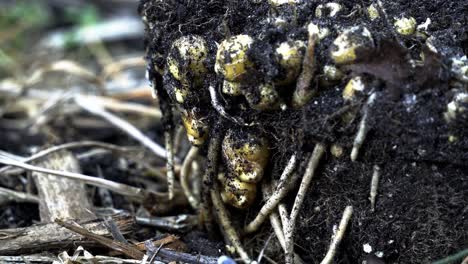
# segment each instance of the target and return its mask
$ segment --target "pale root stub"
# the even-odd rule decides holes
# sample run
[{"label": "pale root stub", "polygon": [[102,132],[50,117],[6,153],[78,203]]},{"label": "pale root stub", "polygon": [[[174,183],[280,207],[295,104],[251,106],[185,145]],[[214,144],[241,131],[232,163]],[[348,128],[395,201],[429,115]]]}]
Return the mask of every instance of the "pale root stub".
[{"label": "pale root stub", "polygon": [[344,89],[342,95],[344,100],[352,100],[355,96],[356,92],[361,92],[365,90],[365,85],[361,77],[360,76],[356,76],[349,80]]},{"label": "pale root stub", "polygon": [[327,12],[328,16],[329,17],[334,17],[342,10],[342,6],[338,3],[334,2],[328,2],[330,3],[323,4],[319,4],[316,9],[315,12],[315,16],[318,18],[323,17]]},{"label": "pale root stub", "polygon": [[268,0],[271,5],[276,7],[287,4],[293,5],[296,4],[300,3],[304,0]]},{"label": "pale root stub", "polygon": [[283,85],[289,84],[295,81],[300,72],[301,67],[305,49],[305,42],[297,40],[299,41],[289,41],[281,43],[276,49],[275,51],[279,59],[279,63],[286,73],[286,76],[280,80],[278,80],[276,84]]},{"label": "pale root stub", "polygon": [[310,35],[315,35],[319,38],[317,38],[317,42],[324,39],[325,38],[330,35],[330,30],[326,27],[320,26],[314,23],[309,23],[307,27],[308,33]]},{"label": "pale root stub", "polygon": [[356,50],[360,48],[371,47],[375,46],[370,31],[366,28],[362,26],[355,26],[350,28],[346,29],[334,40],[330,55],[333,60],[336,64],[346,64],[354,62],[357,58]]},{"label": "pale root stub", "polygon": [[412,17],[401,17],[403,18],[399,18],[395,19],[394,25],[395,29],[399,34],[404,35],[411,35],[415,33],[417,24],[416,20]]}]

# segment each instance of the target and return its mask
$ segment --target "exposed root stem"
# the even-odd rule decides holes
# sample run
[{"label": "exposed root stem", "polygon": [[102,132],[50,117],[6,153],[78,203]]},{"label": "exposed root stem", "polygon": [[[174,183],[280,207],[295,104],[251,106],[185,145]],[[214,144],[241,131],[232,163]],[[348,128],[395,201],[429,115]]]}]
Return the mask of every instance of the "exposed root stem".
[{"label": "exposed root stem", "polygon": [[211,205],[210,190],[213,188],[218,171],[218,165],[219,153],[221,148],[221,144],[222,136],[220,132],[220,127],[215,127],[212,133],[208,148],[206,169],[205,173],[203,177],[202,190],[202,204],[201,217],[204,222],[206,230],[210,232],[213,228],[212,223],[213,221],[211,212],[212,204]]},{"label": "exposed root stem", "polygon": [[286,251],[286,244],[282,226],[280,218],[278,213],[276,212],[272,212],[269,217],[271,225],[272,226],[278,240],[280,244],[284,251]]},{"label": "exposed root stem", "polygon": [[219,223],[223,230],[222,230],[226,240],[232,244],[236,250],[236,251],[245,263],[253,263],[245,250],[242,245],[239,235],[232,225],[226,209],[221,199],[219,187],[217,183],[214,183],[214,188],[210,192],[212,202],[215,210],[214,211],[217,216]]},{"label": "exposed root stem", "polygon": [[278,210],[281,221],[283,228],[283,234],[285,233],[286,229],[286,227],[289,223],[289,217],[287,209],[285,204],[284,203],[280,203],[278,206]]},{"label": "exposed root stem", "polygon": [[367,124],[369,108],[374,102],[376,98],[376,93],[372,93],[369,97],[363,110],[363,115],[359,125],[359,128],[353,143],[353,146],[351,154],[351,160],[354,161],[356,160],[360,149],[366,137],[368,130],[369,129]]},{"label": "exposed root stem", "polygon": [[181,179],[180,177],[181,186],[190,204],[194,209],[198,209],[199,204],[199,200],[198,199],[193,193],[190,186],[189,181],[189,175],[191,171],[193,161],[197,158],[199,150],[199,148],[195,146],[192,146],[186,156],[183,162],[180,174]]},{"label": "exposed root stem", "polygon": [[293,154],[290,159],[281,176],[278,184],[273,194],[268,199],[259,212],[255,219],[247,225],[244,229],[244,233],[251,233],[257,231],[261,225],[267,218],[270,213],[275,210],[275,209],[280,202],[286,195],[289,190],[288,185],[296,183],[290,180],[290,176],[294,170],[296,166],[297,160],[296,154]]},{"label": "exposed root stem", "polygon": [[174,154],[173,139],[173,135],[172,130],[166,130],[164,133],[166,151],[167,155],[166,166],[167,172],[168,194],[169,200],[172,200],[174,196],[175,175],[174,166]]},{"label": "exposed root stem", "polygon": [[321,260],[321,264],[331,264],[336,253],[336,250],[340,243],[343,237],[347,227],[349,221],[352,215],[353,211],[353,207],[351,206],[347,206],[344,211],[343,215],[338,228],[335,235],[334,235],[328,251],[326,255],[322,261]]},{"label": "exposed root stem", "polygon": [[308,45],[303,59],[302,66],[302,70],[298,78],[292,100],[292,103],[294,107],[298,108],[303,106],[309,101],[316,91],[311,88],[311,82],[314,77],[316,65],[315,62],[315,45],[318,37],[317,34],[309,34]]},{"label": "exposed root stem", "polygon": [[374,165],[373,169],[373,173],[371,182],[370,195],[369,199],[371,203],[371,211],[374,212],[375,208],[375,204],[378,188],[378,187],[380,176],[381,169],[380,168],[378,165]]},{"label": "exposed root stem", "polygon": [[315,147],[311,157],[309,161],[301,183],[295,200],[293,206],[289,219],[289,223],[285,227],[285,234],[287,249],[286,259],[286,263],[290,264],[294,263],[294,237],[295,227],[297,219],[308,189],[312,179],[318,166],[320,160],[325,151],[326,147],[323,143],[318,143]]},{"label": "exposed root stem", "polygon": [[255,124],[253,123],[246,123],[245,121],[238,117],[234,117],[230,115],[226,112],[224,108],[219,101],[217,94],[216,89],[214,85],[210,85],[209,88],[210,95],[211,99],[211,103],[214,109],[223,117],[239,125],[244,126],[251,126]]}]

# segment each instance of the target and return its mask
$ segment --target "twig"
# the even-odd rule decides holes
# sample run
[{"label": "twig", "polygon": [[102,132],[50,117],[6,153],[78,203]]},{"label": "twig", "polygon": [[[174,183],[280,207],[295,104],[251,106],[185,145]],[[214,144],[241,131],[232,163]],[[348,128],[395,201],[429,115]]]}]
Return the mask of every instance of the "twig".
[{"label": "twig", "polygon": [[70,224],[63,221],[59,219],[56,219],[55,222],[60,225],[87,238],[92,240],[112,249],[120,252],[132,258],[137,259],[143,259],[145,254],[137,249],[137,247],[129,244],[125,244],[121,242],[110,239],[100,235],[95,234],[81,227]]},{"label": "twig", "polygon": [[163,263],[168,263],[172,261],[175,262],[179,263],[198,264],[214,264],[218,263],[216,257],[207,256],[199,255],[192,255],[187,253],[179,252],[167,249],[161,248],[156,258],[160,259],[165,262]]},{"label": "twig", "polygon": [[[61,145],[54,146],[36,153],[31,156],[27,158],[21,159],[22,162],[27,163],[41,158],[56,152],[66,149],[78,148],[87,147],[97,147],[111,150],[117,152],[128,152],[132,150],[127,147],[123,147],[107,143],[95,141],[79,141],[75,142],[66,143]],[[7,166],[0,169],[0,174],[6,173],[12,166]]]},{"label": "twig", "polygon": [[301,183],[295,200],[293,206],[289,219],[289,223],[285,227],[285,234],[287,249],[286,259],[286,263],[292,264],[294,261],[294,236],[296,221],[306,195],[308,189],[317,167],[322,156],[326,149],[325,145],[321,143],[317,143],[315,147],[311,157],[309,161]]},{"label": "twig", "polygon": [[371,183],[370,191],[370,195],[369,199],[371,203],[371,211],[374,212],[375,208],[375,204],[378,188],[379,181],[380,177],[380,172],[381,170],[379,166],[378,165],[374,165],[373,169],[373,173]]},{"label": "twig", "polygon": [[35,203],[39,203],[39,198],[35,195],[30,194],[28,193],[20,192],[1,187],[0,188],[0,206],[2,203],[2,201],[8,202],[12,201],[20,203],[20,202]]},{"label": "twig", "polygon": [[296,87],[293,96],[292,103],[294,107],[298,108],[305,105],[309,101],[316,91],[311,88],[311,83],[315,73],[316,64],[315,61],[315,45],[318,38],[316,33],[309,34],[308,42],[305,54],[303,59],[302,66],[302,70],[297,80]]},{"label": "twig", "polygon": [[245,263],[249,264],[252,262],[250,258],[245,250],[242,245],[239,235],[233,226],[229,217],[226,209],[221,199],[219,187],[217,183],[214,183],[214,189],[210,190],[211,198],[212,202],[215,210],[214,211],[217,217],[222,228],[223,233],[228,241],[233,245],[239,255]]},{"label": "twig", "polygon": [[198,224],[198,217],[194,215],[181,214],[176,216],[156,217],[140,217],[138,216],[135,218],[137,223],[141,225],[145,225],[152,226],[166,230],[171,231],[183,232],[191,229]]},{"label": "twig", "polygon": [[186,156],[183,162],[180,174],[181,180],[180,178],[181,186],[187,198],[193,209],[198,209],[199,205],[199,202],[197,197],[192,193],[189,182],[189,175],[191,170],[192,164],[192,163],[198,156],[199,148],[196,146],[192,146]]},{"label": "twig", "polygon": [[121,129],[152,151],[153,153],[162,158],[166,158],[167,154],[165,149],[153,141],[134,126],[117,116],[107,111],[102,107],[98,103],[98,102],[88,97],[86,98],[78,95],[74,97],[76,103],[81,107],[87,111],[91,113],[99,116],[105,119],[112,124],[117,127]]},{"label": "twig", "polygon": [[254,220],[251,221],[244,229],[244,233],[251,233],[256,231],[267,218],[270,213],[274,210],[280,202],[286,195],[289,190],[288,185],[290,182],[290,176],[294,170],[296,166],[297,160],[296,154],[293,154],[290,159],[281,176],[280,177],[279,183],[271,196],[262,207],[257,215]]},{"label": "twig", "polygon": [[[23,228],[7,229],[0,230],[0,255],[17,255],[32,254],[38,252],[44,252],[62,250],[68,250],[75,246],[84,245],[89,248],[94,248],[98,245],[94,242],[89,240],[83,239],[83,237],[61,227],[55,223],[41,223]],[[133,217],[121,213],[119,214],[113,214],[113,218],[116,222],[120,231],[125,235],[133,234],[136,225]],[[110,236],[109,231],[102,220],[85,221],[79,220],[79,225],[96,234]]]},{"label": "twig", "polygon": [[68,178],[81,181],[87,184],[99,187],[106,188],[122,195],[128,196],[133,198],[137,200],[142,200],[144,197],[144,190],[139,188],[116,182],[96,177],[88,176],[83,174],[63,171],[52,170],[31,165],[27,164],[23,162],[17,161],[4,157],[0,156],[0,163],[8,165],[22,168],[26,170],[34,171]]},{"label": "twig", "polygon": [[351,206],[347,206],[344,211],[343,215],[338,228],[335,235],[334,235],[328,251],[326,255],[322,261],[321,260],[321,264],[331,264],[336,253],[336,250],[340,243],[344,235],[349,221],[352,215],[353,211],[353,207]]},{"label": "twig", "polygon": [[369,97],[363,110],[363,115],[359,125],[359,128],[353,143],[353,146],[352,151],[350,156],[352,161],[356,160],[360,149],[366,137],[369,128],[368,127],[367,122],[369,110],[370,107],[374,102],[376,98],[376,94],[374,91]]},{"label": "twig", "polygon": [[168,193],[169,200],[172,200],[174,197],[175,179],[174,162],[174,157],[173,136],[173,131],[172,129],[168,129],[164,132],[165,146],[167,155],[166,164],[167,173]]}]

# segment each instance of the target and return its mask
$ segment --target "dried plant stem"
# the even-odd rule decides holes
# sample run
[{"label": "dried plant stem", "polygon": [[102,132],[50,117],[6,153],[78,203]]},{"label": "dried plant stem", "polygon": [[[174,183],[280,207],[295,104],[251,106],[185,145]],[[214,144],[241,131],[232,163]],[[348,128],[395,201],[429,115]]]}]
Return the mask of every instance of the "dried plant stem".
[{"label": "dried plant stem", "polygon": [[137,128],[121,118],[105,110],[97,101],[77,95],[74,98],[76,103],[81,107],[87,111],[103,118],[115,126],[119,128],[124,131],[149,149],[156,155],[162,158],[166,158],[167,156],[166,150],[164,148],[157,144],[145,135]]},{"label": "dried plant stem", "polygon": [[108,97],[98,96],[91,96],[81,95],[85,98],[89,98],[90,100],[94,100],[98,101],[100,105],[107,109],[119,112],[140,114],[154,118],[158,120],[161,119],[162,115],[160,110],[154,107],[147,106],[139,103],[127,102],[112,98]]},{"label": "dried plant stem", "polygon": [[251,221],[244,229],[244,233],[251,233],[257,231],[261,225],[267,218],[270,213],[275,210],[275,209],[280,202],[286,195],[290,188],[288,188],[288,183],[290,183],[290,176],[294,170],[296,166],[297,160],[296,154],[293,154],[290,159],[281,176],[278,184],[275,190],[271,196],[262,207],[257,215],[254,220]]},{"label": "dried plant stem", "polygon": [[[43,150],[36,153],[31,156],[21,160],[22,162],[27,163],[39,159],[56,152],[66,149],[78,148],[87,147],[96,147],[106,149],[117,152],[128,152],[133,149],[127,147],[123,147],[107,143],[94,141],[77,141],[51,147]],[[0,169],[0,174],[6,173],[12,166],[7,166]]]},{"label": "dried plant stem", "polygon": [[191,190],[189,179],[193,161],[198,157],[199,148],[195,146],[192,146],[186,156],[183,162],[180,174],[181,179],[180,177],[181,186],[189,202],[194,209],[198,209],[199,205],[199,201],[197,197],[195,197],[195,196]]},{"label": "dried plant stem", "polygon": [[26,170],[39,172],[68,178],[81,181],[87,184],[108,189],[122,195],[128,196],[139,201],[143,200],[144,194],[144,190],[139,188],[116,182],[96,177],[88,176],[83,174],[63,171],[52,170],[48,169],[27,164],[23,162],[17,161],[7,158],[0,156],[0,163],[8,165],[22,168]]},{"label": "dried plant stem", "polygon": [[2,203],[2,201],[7,202],[13,201],[19,203],[23,202],[32,203],[39,203],[39,198],[35,195],[30,194],[28,193],[20,192],[1,187],[0,188],[0,206]]},{"label": "dried plant stem", "polygon": [[356,160],[360,149],[365,140],[368,130],[369,130],[367,122],[368,118],[369,109],[370,107],[374,102],[376,98],[376,93],[372,93],[369,97],[365,105],[364,104],[363,115],[361,121],[360,120],[358,131],[354,139],[352,151],[350,156],[352,161]]},{"label": "dried plant stem", "polygon": [[103,80],[94,73],[90,71],[85,67],[73,61],[65,60],[59,60],[43,67],[38,69],[32,73],[30,77],[23,83],[24,87],[29,87],[41,82],[46,74],[52,72],[62,72],[67,74],[74,75],[78,77],[91,83],[95,84],[101,94],[106,95],[106,90],[105,85]]},{"label": "dried plant stem", "polygon": [[123,69],[128,68],[140,67],[144,68],[146,66],[146,62],[143,57],[144,56],[138,56],[134,57],[131,57],[118,60],[119,61],[114,61],[105,65],[104,69],[103,70],[103,74],[105,77],[105,79],[122,72]]},{"label": "dried plant stem", "polygon": [[287,249],[286,259],[286,263],[290,264],[294,263],[294,235],[297,218],[298,216],[304,200],[306,196],[306,194],[319,163],[319,162],[325,151],[326,147],[323,143],[317,143],[315,147],[304,174],[295,200],[293,206],[289,219],[289,223],[285,227],[285,234]]},{"label": "dried plant stem", "polygon": [[227,211],[222,201],[218,184],[215,183],[214,186],[215,188],[210,191],[211,199],[214,207],[214,211],[217,216],[220,225],[221,225],[223,233],[225,236],[226,240],[232,244],[236,250],[236,251],[245,263],[250,263],[252,262],[250,258],[245,250],[242,245],[239,235],[233,226],[230,219]]},{"label": "dried plant stem", "polygon": [[371,211],[373,212],[375,209],[375,205],[377,194],[379,181],[380,179],[380,174],[381,170],[379,166],[378,165],[374,165],[373,169],[373,173],[371,182],[370,193],[369,199],[371,204]]},{"label": "dried plant stem", "polygon": [[322,261],[321,260],[321,264],[331,264],[336,253],[336,250],[340,243],[345,233],[348,224],[352,215],[353,211],[353,207],[351,206],[347,206],[344,211],[343,215],[338,228],[335,235],[334,235],[328,251],[326,255]]},{"label": "dried plant stem", "polygon": [[87,229],[74,225],[70,224],[59,219],[56,219],[55,222],[60,225],[87,238],[96,242],[104,246],[120,252],[129,257],[136,259],[143,259],[145,254],[142,252],[135,246],[107,238],[101,235],[96,234],[87,230]]}]

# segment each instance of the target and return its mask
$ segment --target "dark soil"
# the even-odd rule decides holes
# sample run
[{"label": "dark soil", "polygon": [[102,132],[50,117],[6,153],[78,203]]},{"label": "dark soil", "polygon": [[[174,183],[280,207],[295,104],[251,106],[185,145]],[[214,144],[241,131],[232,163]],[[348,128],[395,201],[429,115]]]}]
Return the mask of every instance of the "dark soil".
[{"label": "dark soil", "polygon": [[[208,68],[213,69],[217,44],[230,35],[247,34],[257,39],[248,55],[256,66],[252,84],[270,80],[279,73],[272,60],[273,44],[290,39],[307,40],[306,25],[310,22],[331,28],[331,34],[317,45],[317,78],[312,85],[317,85],[319,92],[303,109],[267,112],[241,110],[246,103],[241,99],[226,98],[226,107],[230,114],[259,124],[254,127],[270,138],[272,152],[270,167],[271,177],[276,178],[290,154],[295,151],[310,151],[317,141],[343,146],[345,154],[339,158],[327,155],[311,188],[299,221],[296,249],[307,263],[319,263],[327,249],[334,225],[338,224],[345,206],[351,204],[355,208],[351,224],[336,258],[337,263],[360,263],[377,253],[385,263],[425,263],[457,252],[468,247],[468,182],[466,178],[468,165],[468,121],[462,118],[448,124],[443,115],[455,92],[454,75],[450,70],[452,57],[466,54],[468,47],[467,21],[468,5],[465,1],[428,1],[418,0],[382,1],[387,15],[371,22],[365,11],[372,1],[338,1],[344,9],[334,18],[314,16],[316,6],[324,1],[306,1],[294,8],[286,4],[274,10],[266,1],[177,0],[163,1],[143,0],[139,8],[148,23],[147,50],[149,64],[162,70],[172,42],[179,37],[191,34],[202,35],[210,45]],[[319,84],[322,66],[331,62],[329,52],[339,30],[353,25],[363,25],[371,31],[376,47],[359,51],[359,60],[341,69],[347,74],[340,82],[328,87]],[[361,115],[361,107],[372,90],[379,95],[369,111],[369,133],[356,162],[350,162],[349,155]],[[437,54],[426,47],[426,38],[417,35],[400,36],[393,29],[393,18],[412,15],[420,25],[429,17],[431,22],[425,33],[433,39]],[[350,110],[356,116],[349,122],[344,122],[338,113],[350,104],[342,100],[342,90],[347,81],[354,75],[362,75],[369,87],[358,96]],[[373,165],[379,165],[382,169],[375,213],[370,210],[369,193]],[[292,23],[283,29],[276,28],[265,20],[280,13]],[[162,100],[170,100],[161,87],[163,77],[151,66],[149,70]],[[205,90],[199,92],[197,100],[182,107],[197,107],[197,102],[207,102]],[[212,71],[204,83],[207,88],[209,84],[220,85],[221,81]],[[211,116],[213,123],[218,117],[218,113],[203,103],[204,110]],[[414,68],[409,60],[421,60],[419,56],[422,51],[425,57],[424,62]],[[282,95],[286,98],[290,97],[294,86],[284,88]],[[225,129],[238,130],[238,125],[226,120]],[[373,248],[369,255],[362,249],[366,243]],[[459,139],[452,142],[448,141],[451,135]],[[457,87],[466,92],[466,84]],[[256,213],[253,207],[247,217]],[[245,216],[242,212],[235,211],[237,215]]]}]

